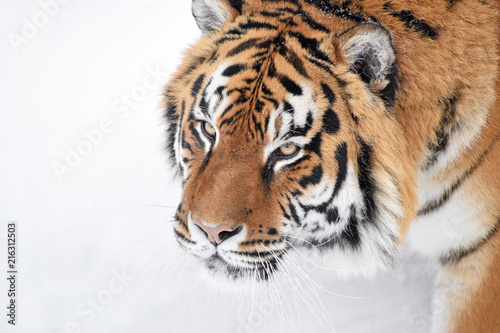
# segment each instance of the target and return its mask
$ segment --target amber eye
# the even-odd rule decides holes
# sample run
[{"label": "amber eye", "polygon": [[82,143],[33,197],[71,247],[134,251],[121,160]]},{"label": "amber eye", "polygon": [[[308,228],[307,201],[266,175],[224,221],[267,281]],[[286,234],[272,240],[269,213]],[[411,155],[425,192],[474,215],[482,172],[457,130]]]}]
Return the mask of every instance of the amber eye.
[{"label": "amber eye", "polygon": [[282,145],[279,149],[279,153],[283,156],[287,157],[291,157],[293,155],[297,152],[299,148],[295,145],[291,143],[289,143]]},{"label": "amber eye", "polygon": [[207,122],[202,122],[202,124],[201,126],[203,131],[205,135],[212,139],[214,138],[216,133],[216,129],[211,125]]}]

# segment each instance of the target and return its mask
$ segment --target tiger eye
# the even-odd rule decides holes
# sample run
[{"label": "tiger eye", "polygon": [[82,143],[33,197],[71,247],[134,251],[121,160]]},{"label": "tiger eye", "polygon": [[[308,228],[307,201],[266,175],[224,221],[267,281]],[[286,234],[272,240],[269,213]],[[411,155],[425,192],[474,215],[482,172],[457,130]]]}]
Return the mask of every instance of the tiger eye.
[{"label": "tiger eye", "polygon": [[284,155],[286,156],[293,155],[298,149],[298,147],[296,145],[289,143],[284,145],[283,144],[280,148],[280,152]]},{"label": "tiger eye", "polygon": [[216,134],[216,130],[215,129],[213,126],[206,122],[204,122],[203,126],[204,130],[208,135],[213,136]]}]

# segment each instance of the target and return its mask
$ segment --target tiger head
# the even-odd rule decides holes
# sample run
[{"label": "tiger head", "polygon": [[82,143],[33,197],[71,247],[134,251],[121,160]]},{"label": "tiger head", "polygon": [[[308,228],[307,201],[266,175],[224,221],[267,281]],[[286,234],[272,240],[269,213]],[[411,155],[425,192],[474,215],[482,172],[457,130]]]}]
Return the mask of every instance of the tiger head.
[{"label": "tiger head", "polygon": [[182,64],[165,89],[165,105],[168,124],[168,150],[183,182],[183,195],[174,220],[175,237],[183,248],[201,260],[211,272],[234,279],[248,277],[266,280],[287,260],[288,250],[313,248],[322,253],[336,269],[344,272],[369,274],[389,266],[399,244],[406,233],[411,207],[407,204],[411,186],[401,129],[395,119],[393,110],[398,84],[398,69],[396,55],[389,33],[376,23],[365,22],[348,25],[339,21],[337,31],[322,25],[304,8],[283,6],[283,2],[258,1],[193,0],[193,13],[203,33],[199,42],[189,49]]}]

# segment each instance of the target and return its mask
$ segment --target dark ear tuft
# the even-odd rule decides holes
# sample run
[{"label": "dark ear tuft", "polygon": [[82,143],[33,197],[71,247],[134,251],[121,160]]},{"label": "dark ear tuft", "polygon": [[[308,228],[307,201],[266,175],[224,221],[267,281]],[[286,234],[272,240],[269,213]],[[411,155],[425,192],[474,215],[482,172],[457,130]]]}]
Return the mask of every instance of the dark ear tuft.
[{"label": "dark ear tuft", "polygon": [[227,21],[234,18],[234,13],[241,14],[243,5],[243,0],[192,0],[192,12],[197,24],[203,33],[206,34],[219,30]]},{"label": "dark ear tuft", "polygon": [[370,88],[374,93],[383,99],[387,106],[392,107],[395,101],[396,93],[398,86],[398,72],[397,61],[394,47],[389,32],[381,26],[374,24],[361,24],[344,33],[339,38],[341,52],[346,60],[351,66],[352,71],[360,75],[360,77]]}]

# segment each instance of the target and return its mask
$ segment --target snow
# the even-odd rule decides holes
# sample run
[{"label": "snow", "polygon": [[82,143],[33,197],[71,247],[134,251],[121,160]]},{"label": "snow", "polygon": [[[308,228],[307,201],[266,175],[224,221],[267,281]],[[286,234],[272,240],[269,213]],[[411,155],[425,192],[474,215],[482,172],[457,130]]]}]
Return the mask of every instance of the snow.
[{"label": "snow", "polygon": [[[174,241],[170,220],[180,197],[180,184],[172,179],[164,153],[164,127],[160,103],[162,87],[181,60],[182,51],[200,35],[190,13],[190,1],[154,0],[62,1],[50,0],[32,1],[2,2],[0,13],[0,174],[0,258],[2,270],[0,282],[1,332],[336,332],[428,332],[431,318],[431,298],[435,267],[416,255],[404,255],[400,267],[373,280],[342,280],[317,264],[296,254],[292,276],[283,276],[279,283],[238,288],[216,284],[206,278],[194,259],[180,251]],[[17,326],[7,324],[6,237],[8,221],[17,221]]]}]

